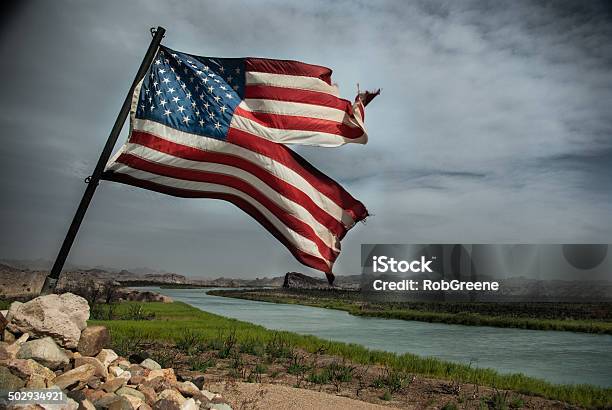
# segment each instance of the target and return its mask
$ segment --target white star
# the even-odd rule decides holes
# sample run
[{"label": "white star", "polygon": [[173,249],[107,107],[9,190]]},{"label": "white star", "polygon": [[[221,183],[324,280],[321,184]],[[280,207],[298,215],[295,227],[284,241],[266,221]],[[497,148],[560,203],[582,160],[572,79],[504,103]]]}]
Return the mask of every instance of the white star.
[{"label": "white star", "polygon": [[226,93],[226,97],[230,99],[234,98],[233,97],[230,93]]},{"label": "white star", "polygon": [[200,70],[196,70],[196,74],[199,75],[201,75],[203,72]]},{"label": "white star", "polygon": [[165,108],[165,106],[167,103],[167,101],[163,99],[160,100],[160,105]]},{"label": "white star", "polygon": [[218,103],[221,99],[219,96],[215,96],[213,97],[216,102]]},{"label": "white star", "polygon": [[148,95],[149,94],[149,90],[147,89],[145,89],[145,94]]},{"label": "white star", "polygon": [[208,109],[210,106],[211,105],[207,102],[206,102],[202,105],[207,109],[208,111]]},{"label": "white star", "polygon": [[223,73],[225,72],[225,70],[223,66],[222,65],[219,69],[220,72]]},{"label": "white star", "polygon": [[213,77],[215,77],[215,74],[213,73],[209,73],[208,76],[212,78]]},{"label": "white star", "polygon": [[214,82],[219,83],[220,83],[220,80],[216,78],[215,77]]},{"label": "white star", "polygon": [[220,110],[224,113],[227,109],[228,108],[224,105],[225,106],[220,107]]},{"label": "white star", "polygon": [[223,85],[222,84],[219,88],[222,90],[227,90],[227,88]]},{"label": "white star", "polygon": [[198,92],[200,87],[198,86],[200,85],[196,85],[195,87],[195,91]]},{"label": "white star", "polygon": [[165,78],[161,81],[166,84],[170,82],[171,81],[167,78]]},{"label": "white star", "polygon": [[215,125],[215,129],[220,129],[221,125],[218,121]]},{"label": "white star", "polygon": [[157,87],[158,83],[156,80],[153,84],[154,87]]},{"label": "white star", "polygon": [[215,116],[213,112],[209,112],[209,116],[212,120]]},{"label": "white star", "polygon": [[203,120],[199,120],[199,125],[203,127],[204,125],[204,121]]},{"label": "white star", "polygon": [[202,79],[202,83],[204,84],[208,83],[209,79],[205,77],[205,78]]},{"label": "white star", "polygon": [[155,94],[157,95],[161,95],[162,94],[161,90],[157,90]]},{"label": "white star", "polygon": [[204,71],[209,71],[209,67],[205,65],[203,68]]},{"label": "white star", "polygon": [[208,89],[208,91],[212,93],[214,89],[214,87],[213,86],[209,86]]},{"label": "white star", "polygon": [[163,74],[167,71],[164,69],[160,69],[159,72],[161,74]]},{"label": "white star", "polygon": [[169,88],[168,91],[171,95],[172,94],[175,92],[175,89],[173,88]]},{"label": "white star", "polygon": [[186,94],[186,97],[189,99],[191,99],[192,94],[190,94],[192,93],[188,91]]},{"label": "white star", "polygon": [[180,99],[178,96],[177,96],[176,96],[172,98],[172,100],[175,104],[176,103],[181,100]]},{"label": "white star", "polygon": [[153,111],[155,107],[156,106],[152,105],[150,107],[150,111]]},{"label": "white star", "polygon": [[187,124],[189,123],[190,119],[189,117],[185,116],[184,116],[182,121],[186,123]]},{"label": "white star", "polygon": [[227,80],[230,84],[232,82],[233,78],[230,74],[227,78]]},{"label": "white star", "polygon": [[160,65],[161,64],[161,60],[157,59],[155,62],[156,65]]},{"label": "white star", "polygon": [[181,79],[181,77],[180,76],[176,76],[176,79],[179,83]]},{"label": "white star", "polygon": [[237,68],[234,70],[236,74],[240,74],[240,68]]},{"label": "white star", "polygon": [[200,94],[199,97],[200,99],[204,99],[205,97],[205,95],[204,94]]},{"label": "white star", "polygon": [[175,72],[174,68],[172,67],[169,69],[173,72]]},{"label": "white star", "polygon": [[185,109],[184,107],[179,105],[178,107],[178,111],[181,113],[186,110]]},{"label": "white star", "polygon": [[193,101],[192,100],[191,105],[194,109],[196,107],[196,103],[197,102]]},{"label": "white star", "polygon": [[171,56],[175,58],[177,58],[177,54],[176,53],[172,53]]},{"label": "white star", "polygon": [[172,112],[170,110],[166,109],[163,115],[168,116],[172,114]]},{"label": "white star", "polygon": [[182,82],[181,87],[183,90],[186,88],[186,84],[184,83],[183,84]]}]

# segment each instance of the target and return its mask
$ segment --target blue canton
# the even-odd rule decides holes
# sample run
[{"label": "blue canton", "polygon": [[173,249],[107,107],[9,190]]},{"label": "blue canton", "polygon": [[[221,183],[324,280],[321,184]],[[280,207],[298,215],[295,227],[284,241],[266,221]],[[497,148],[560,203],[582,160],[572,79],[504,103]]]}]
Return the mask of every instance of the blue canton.
[{"label": "blue canton", "polygon": [[162,46],[143,80],[136,112],[136,118],[155,121],[184,132],[225,140],[234,111],[244,96],[245,78],[245,60],[241,58],[228,58],[202,57],[181,53]]}]

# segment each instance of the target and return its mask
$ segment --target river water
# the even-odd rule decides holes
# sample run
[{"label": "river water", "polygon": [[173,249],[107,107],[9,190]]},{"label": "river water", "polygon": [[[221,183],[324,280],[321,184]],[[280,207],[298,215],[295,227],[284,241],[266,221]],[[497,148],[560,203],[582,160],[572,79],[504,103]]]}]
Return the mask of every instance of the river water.
[{"label": "river water", "polygon": [[612,335],[601,335],[581,333],[454,325],[353,316],[341,311],[296,305],[261,302],[207,295],[207,289],[162,289],[153,287],[148,289],[167,295],[177,301],[181,301],[208,312],[257,324],[272,329],[313,335],[324,339],[359,344],[371,349],[402,353],[409,353],[467,364],[472,363],[473,367],[490,368],[506,373],[521,373],[559,384],[589,384],[612,387]]}]

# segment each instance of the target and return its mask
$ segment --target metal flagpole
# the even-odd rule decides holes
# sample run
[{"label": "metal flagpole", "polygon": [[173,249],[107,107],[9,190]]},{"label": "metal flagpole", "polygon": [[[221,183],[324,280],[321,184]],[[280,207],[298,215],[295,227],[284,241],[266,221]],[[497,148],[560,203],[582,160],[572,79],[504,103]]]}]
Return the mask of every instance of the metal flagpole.
[{"label": "metal flagpole", "polygon": [[75,238],[101,177],[127,117],[131,109],[132,95],[136,86],[145,74],[152,62],[156,54],[158,48],[165,33],[165,29],[160,26],[155,29],[151,29],[153,38],[146,53],[120,111],[97,163],[91,176],[86,179],[87,187],[83,195],[50,273],[47,277],[43,286],[42,293],[50,293],[54,291],[56,284]]}]

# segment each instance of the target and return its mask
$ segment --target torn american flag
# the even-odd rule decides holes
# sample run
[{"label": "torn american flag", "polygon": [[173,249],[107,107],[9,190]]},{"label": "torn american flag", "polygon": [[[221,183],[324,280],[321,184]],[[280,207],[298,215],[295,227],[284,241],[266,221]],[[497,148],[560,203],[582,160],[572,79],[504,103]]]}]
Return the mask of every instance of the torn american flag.
[{"label": "torn american flag", "polygon": [[134,92],[130,120],[130,134],[127,141],[107,165],[103,178],[180,197],[221,199],[231,202],[253,217],[289,249],[300,262],[325,273],[333,281],[332,267],[340,251],[340,241],[354,224],[368,216],[366,207],[336,183],[283,144],[315,145],[331,147],[351,143],[366,143],[367,137],[363,122],[365,106],[377,93],[361,93],[353,103],[340,98],[336,86],[331,84],[331,69],[294,61],[253,58],[219,58],[195,56],[175,51],[162,46],[149,70]]}]

